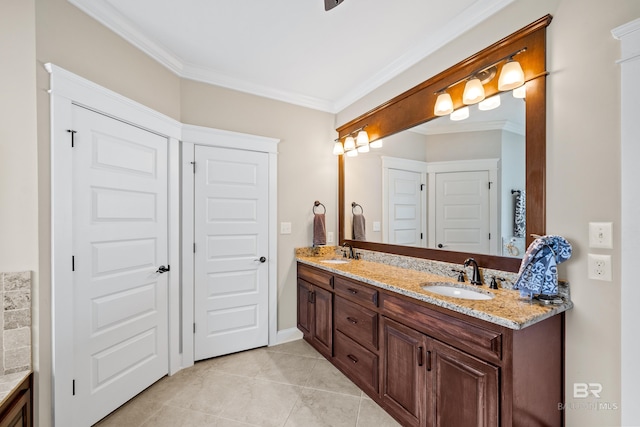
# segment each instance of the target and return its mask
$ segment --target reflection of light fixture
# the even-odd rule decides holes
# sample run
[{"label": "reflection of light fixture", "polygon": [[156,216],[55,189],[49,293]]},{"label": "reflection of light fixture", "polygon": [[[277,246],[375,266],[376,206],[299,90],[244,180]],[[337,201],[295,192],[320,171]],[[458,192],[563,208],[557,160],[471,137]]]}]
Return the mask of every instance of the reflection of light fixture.
[{"label": "reflection of light fixture", "polygon": [[377,139],[369,144],[371,148],[377,149],[378,148],[382,148],[383,146],[383,139]]},{"label": "reflection of light fixture", "polygon": [[358,151],[355,149],[351,149],[353,150],[346,151],[346,155],[349,157],[354,157],[358,155]]},{"label": "reflection of light fixture", "polygon": [[365,153],[370,151],[369,148],[369,144],[365,144],[367,145],[362,145],[357,147],[357,151],[361,153]]},{"label": "reflection of light fixture", "polygon": [[447,92],[443,92],[438,95],[434,109],[434,114],[437,116],[444,116],[449,114],[453,112],[453,105],[451,97]]},{"label": "reflection of light fixture", "polygon": [[[460,120],[469,116],[459,118],[464,112],[456,113],[453,102],[450,95],[447,91],[454,86],[462,82],[466,82],[463,94],[463,104],[470,105],[483,101],[485,96],[484,89],[484,85],[491,81],[496,75],[499,64],[506,60],[507,61],[502,67],[498,81],[498,91],[504,91],[511,90],[519,87],[524,84],[524,74],[519,62],[513,59],[515,56],[527,50],[525,46],[524,48],[505,56],[479,70],[474,71],[470,74],[442,88],[434,93],[437,97],[434,107],[434,115],[439,116],[443,116],[449,114],[456,114],[457,120]],[[521,92],[519,91],[513,95],[519,97]]]},{"label": "reflection of light fixture", "polygon": [[512,93],[514,98],[518,98],[522,99],[526,98],[526,85],[523,85],[515,89],[513,89]]},{"label": "reflection of light fixture", "polygon": [[507,63],[503,66],[499,77],[498,84],[498,89],[501,91],[505,91],[514,89],[523,85],[524,83],[524,73],[519,62],[512,59],[512,56]]},{"label": "reflection of light fixture", "polygon": [[500,106],[501,102],[500,96],[501,95],[497,94],[480,102],[478,105],[479,110],[486,111],[494,109]]},{"label": "reflection of light fixture", "polygon": [[344,149],[342,143],[338,140],[336,140],[334,144],[333,153],[335,155],[340,155],[344,154]]},{"label": "reflection of light fixture", "polygon": [[463,94],[463,104],[468,105],[475,104],[483,100],[485,97],[484,87],[479,79],[475,77],[467,81]]},{"label": "reflection of light fixture", "polygon": [[463,120],[469,117],[469,107],[464,107],[457,110],[456,110],[450,114],[450,119],[454,121],[458,121]]}]

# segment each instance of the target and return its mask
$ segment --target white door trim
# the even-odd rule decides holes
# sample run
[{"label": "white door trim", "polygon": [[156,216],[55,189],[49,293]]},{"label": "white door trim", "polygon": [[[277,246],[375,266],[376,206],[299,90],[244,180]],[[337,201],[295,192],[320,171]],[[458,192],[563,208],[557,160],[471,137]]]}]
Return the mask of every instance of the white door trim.
[{"label": "white door trim", "polygon": [[180,271],[179,248],[179,160],[178,154],[181,123],[50,63],[44,66],[50,74],[51,138],[51,211],[52,243],[52,376],[54,403],[54,424],[71,426],[71,414],[73,410],[71,387],[73,376],[73,326],[73,311],[68,309],[73,297],[71,263],[72,245],[72,182],[71,134],[67,130],[72,128],[72,105],[76,104],[168,138],[169,154],[169,259],[172,269],[169,278],[169,374],[176,373],[181,367],[179,349],[179,285]]},{"label": "white door trim", "polygon": [[183,291],[182,296],[183,323],[182,336],[183,365],[188,367],[194,363],[194,336],[193,332],[194,314],[194,270],[193,236],[194,224],[194,182],[193,178],[194,146],[197,145],[263,152],[269,155],[268,211],[269,245],[267,258],[269,267],[269,346],[277,344],[277,197],[277,150],[279,139],[214,129],[191,125],[183,125],[182,160],[182,263],[183,267],[182,276]]}]

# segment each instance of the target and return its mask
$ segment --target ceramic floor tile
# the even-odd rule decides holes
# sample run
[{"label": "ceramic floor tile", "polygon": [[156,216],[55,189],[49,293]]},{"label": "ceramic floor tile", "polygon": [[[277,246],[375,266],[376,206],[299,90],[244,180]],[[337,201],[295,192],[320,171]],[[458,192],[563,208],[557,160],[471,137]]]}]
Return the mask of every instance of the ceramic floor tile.
[{"label": "ceramic floor tile", "polygon": [[261,368],[268,360],[269,356],[265,349],[261,348],[230,355],[214,358],[201,362],[209,369],[220,371],[231,374],[249,377],[254,377],[259,373]]},{"label": "ceramic floor tile", "polygon": [[268,356],[265,360],[256,378],[277,382],[296,385],[305,385],[307,382],[316,364],[322,361],[314,358],[284,353],[272,352],[268,352]]},{"label": "ceramic floor tile", "polygon": [[363,398],[361,401],[357,424],[357,427],[368,427],[372,426],[381,427],[397,427],[402,426],[389,415],[378,405],[372,400],[368,398]]},{"label": "ceramic floor tile", "polygon": [[97,427],[139,427],[149,418],[162,409],[162,404],[142,399],[138,396],[127,403],[95,425]]},{"label": "ceramic floor tile", "polygon": [[164,406],[162,409],[150,417],[141,427],[219,427],[219,419],[211,415],[200,412],[187,409]]},{"label": "ceramic floor tile", "polygon": [[318,359],[324,359],[324,357],[319,353],[309,344],[303,339],[298,340],[275,346],[266,348],[266,351],[271,352],[277,352],[284,353],[293,354],[301,356],[312,357]]},{"label": "ceramic floor tile", "polygon": [[362,392],[358,387],[336,368],[331,363],[326,360],[318,360],[313,369],[305,386],[311,388],[345,394],[361,397]]},{"label": "ceramic floor tile", "polygon": [[300,398],[296,403],[284,427],[323,427],[327,426],[342,427],[352,427],[356,424],[361,397],[352,396],[312,389],[305,389],[300,394]]},{"label": "ceramic floor tile", "polygon": [[257,379],[252,379],[240,387],[236,387],[228,391],[234,398],[227,402],[219,416],[231,420],[268,427],[283,426],[300,395],[301,388],[296,386]]}]

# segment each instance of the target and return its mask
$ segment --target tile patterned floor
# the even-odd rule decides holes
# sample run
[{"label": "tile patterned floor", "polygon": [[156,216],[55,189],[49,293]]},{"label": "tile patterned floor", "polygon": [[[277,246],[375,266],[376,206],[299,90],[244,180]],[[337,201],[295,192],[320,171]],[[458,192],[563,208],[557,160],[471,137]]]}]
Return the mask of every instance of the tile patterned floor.
[{"label": "tile patterned floor", "polygon": [[318,427],[322,426],[391,427],[399,425],[356,386],[305,342],[301,340],[269,348],[262,348],[227,356],[202,361],[170,377],[164,377],[130,401],[98,423],[95,427],[198,427],[202,426],[229,427],[251,426],[270,427]]}]

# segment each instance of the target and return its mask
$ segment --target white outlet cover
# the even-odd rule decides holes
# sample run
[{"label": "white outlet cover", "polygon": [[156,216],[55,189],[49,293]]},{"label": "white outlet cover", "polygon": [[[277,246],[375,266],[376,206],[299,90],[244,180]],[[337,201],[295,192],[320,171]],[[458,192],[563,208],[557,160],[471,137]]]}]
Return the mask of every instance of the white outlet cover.
[{"label": "white outlet cover", "polygon": [[292,227],[290,222],[281,222],[280,234],[291,234],[292,230]]},{"label": "white outlet cover", "polygon": [[611,249],[613,248],[612,227],[612,222],[589,222],[589,248],[596,248]]},{"label": "white outlet cover", "polygon": [[612,281],[612,265],[611,255],[592,254],[588,254],[588,278],[596,280],[607,281]]}]

